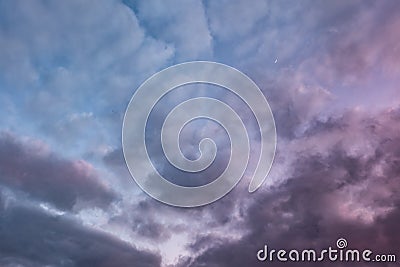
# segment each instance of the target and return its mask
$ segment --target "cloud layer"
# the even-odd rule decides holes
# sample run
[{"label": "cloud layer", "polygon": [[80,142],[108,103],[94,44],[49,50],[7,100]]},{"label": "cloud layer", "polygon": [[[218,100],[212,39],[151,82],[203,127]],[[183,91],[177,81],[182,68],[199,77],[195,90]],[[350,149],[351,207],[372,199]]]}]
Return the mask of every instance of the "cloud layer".
[{"label": "cloud layer", "polygon": [[44,201],[49,203],[60,209],[73,209],[76,204],[104,207],[109,204],[116,198],[116,193],[99,178],[94,168],[88,163],[82,160],[71,161],[61,158],[48,150],[44,143],[34,140],[22,142],[12,135],[8,133],[0,133],[0,184],[13,189],[22,191],[38,201]]},{"label": "cloud layer", "polygon": [[[197,257],[183,260],[181,266],[230,266],[257,265],[256,252],[266,244],[275,249],[305,249],[311,246],[322,249],[334,245],[338,237],[345,237],[352,247],[362,249],[367,248],[377,252],[388,251],[395,253],[400,244],[400,236],[394,232],[392,227],[398,222],[400,213],[399,184],[399,155],[400,141],[396,132],[389,129],[398,129],[400,125],[399,109],[382,112],[378,118],[371,119],[365,112],[352,111],[339,118],[324,122],[316,122],[310,130],[313,134],[306,134],[301,140],[301,151],[297,151],[297,158],[293,164],[293,173],[284,183],[272,190],[259,195],[250,205],[243,215],[245,221],[244,228],[249,231],[241,238],[232,242],[210,235],[202,236],[200,233],[190,247],[194,253],[201,251]],[[325,147],[315,147],[316,137],[321,144],[326,143]],[[206,238],[207,242],[198,242]]]},{"label": "cloud layer", "polygon": [[[337,1],[329,3],[257,0],[250,4],[246,1],[119,1],[115,0],[50,2],[41,0],[25,1],[0,1],[0,202],[0,266],[257,266],[256,252],[266,244],[275,248],[318,248],[332,245],[340,237],[346,238],[352,247],[384,253],[398,253],[400,239],[397,230],[400,219],[400,138],[399,52],[400,4],[395,1]],[[121,149],[121,127],[124,111],[134,91],[144,80],[163,68],[190,60],[210,60],[228,64],[243,71],[257,83],[269,101],[275,117],[278,137],[277,153],[271,173],[262,188],[252,195],[246,192],[251,173],[247,173],[238,186],[218,202],[197,209],[179,209],[160,204],[142,192],[132,180],[126,168]],[[207,182],[222,169],[227,146],[220,129],[211,123],[196,123],[184,129],[181,145],[185,154],[195,158],[198,140],[205,136],[213,136],[221,146],[220,161],[207,172]],[[178,101],[209,93],[203,87],[183,92],[178,90],[158,103],[156,111],[170,110]],[[232,105],[249,124],[253,123],[248,108],[228,94],[212,90],[211,95]],[[152,114],[153,123],[148,126],[149,139],[156,136],[163,114]],[[170,178],[185,182],[185,176],[159,165]],[[253,152],[257,150],[257,135],[250,126]],[[162,158],[158,149],[152,153],[156,163]]]}]

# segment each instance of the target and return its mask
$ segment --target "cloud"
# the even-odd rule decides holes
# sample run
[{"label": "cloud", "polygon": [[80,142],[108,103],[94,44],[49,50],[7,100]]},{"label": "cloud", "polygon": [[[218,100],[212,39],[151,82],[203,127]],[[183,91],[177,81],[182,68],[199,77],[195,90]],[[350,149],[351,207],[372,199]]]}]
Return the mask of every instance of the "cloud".
[{"label": "cloud", "polygon": [[[1,18],[0,37],[2,41],[0,52],[0,75],[2,92],[1,101],[7,104],[7,115],[13,119],[7,119],[4,127],[20,133],[29,132],[42,136],[59,145],[66,153],[78,155],[82,154],[82,150],[89,150],[106,143],[116,143],[114,134],[120,130],[123,112],[135,88],[150,75],[164,66],[173,57],[173,48],[166,43],[147,35],[144,29],[140,26],[136,16],[128,7],[117,1],[108,1],[84,2],[76,0],[58,4],[36,0],[28,3],[17,1],[1,3]],[[69,118],[74,114],[93,114],[87,127],[78,121],[71,122]],[[79,142],[80,149],[69,144]]]},{"label": "cloud", "polygon": [[399,57],[400,50],[396,36],[398,37],[400,20],[397,15],[400,9],[400,5],[395,2],[381,2],[365,6],[361,6],[352,13],[355,16],[350,23],[346,24],[342,23],[333,28],[333,32],[332,37],[328,39],[328,49],[326,54],[322,56],[319,64],[332,72],[334,81],[341,80],[348,83],[355,82],[362,82],[372,76],[370,74],[374,71],[383,72],[387,78],[392,78],[399,73],[398,65],[394,59]]},{"label": "cloud", "polygon": [[[182,266],[256,266],[255,252],[266,243],[277,248],[331,245],[340,236],[346,237],[351,245],[388,252],[399,246],[399,237],[395,232],[399,219],[399,110],[392,104],[398,100],[398,3],[386,1],[377,3],[339,1],[330,3],[279,1],[230,2],[198,1],[187,2],[139,1],[68,1],[57,3],[35,0],[29,2],[16,0],[0,2],[0,112],[6,133],[0,135],[0,216],[0,265],[11,266],[20,265],[95,266],[116,266],[176,264],[179,259]],[[122,156],[120,135],[124,110],[136,87],[152,74],[173,63],[198,59],[207,59],[227,63],[245,72],[262,88],[274,112],[278,136],[278,151],[272,171],[263,187],[254,194],[247,194],[248,176],[231,192],[219,201],[198,209],[179,209],[160,204],[141,191],[131,179]],[[184,152],[192,156],[196,154],[197,136],[216,133],[213,128],[194,124],[183,135]],[[138,250],[118,239],[160,250],[161,256]],[[198,89],[169,97],[176,101],[204,93]],[[31,203],[32,207],[11,207],[8,193],[15,196],[18,203]],[[67,216],[77,216],[85,227]],[[375,104],[381,106],[385,111],[372,110]],[[105,183],[106,179],[118,192],[114,191]],[[161,110],[171,103],[161,102]],[[99,227],[111,235],[99,232]],[[239,106],[238,111],[249,114]],[[221,100],[230,100],[223,94]]]},{"label": "cloud", "polygon": [[31,206],[21,206],[13,204],[1,209],[0,232],[0,265],[5,266],[98,266],[104,267],[111,266],[133,266],[147,267],[160,266],[160,256],[149,251],[143,250],[139,250],[133,246],[110,235],[97,230],[82,226],[80,223],[66,216],[53,216]]},{"label": "cloud", "polygon": [[116,199],[116,193],[102,181],[95,169],[88,163],[82,160],[67,160],[49,151],[46,145],[40,141],[30,140],[24,142],[20,140],[12,134],[4,132],[0,134],[0,183],[5,186],[16,190],[20,190],[37,200],[48,202],[58,208],[71,210],[76,205],[105,207]]},{"label": "cloud", "polygon": [[[192,1],[188,2],[182,1],[171,1],[167,2],[160,0],[152,1],[142,1],[135,3],[130,3],[134,1],[126,1],[128,5],[132,6],[141,22],[141,26],[145,28],[147,33],[155,38],[174,45],[175,49],[175,56],[177,61],[202,60],[209,58],[212,54],[212,38],[208,28],[208,24],[207,19],[203,5],[201,1]],[[169,9],[169,13],[164,11]]]},{"label": "cloud", "polygon": [[[271,247],[289,249],[295,248],[302,249],[311,247],[322,248],[332,245],[340,237],[346,238],[351,246],[361,249],[370,249],[377,252],[395,253],[394,249],[400,245],[400,236],[394,233],[388,234],[399,217],[400,211],[399,185],[400,173],[398,169],[400,141],[395,131],[391,130],[400,127],[399,109],[385,111],[372,118],[368,113],[356,110],[345,114],[334,122],[330,121],[318,125],[318,131],[311,131],[296,145],[303,150],[297,152],[297,160],[292,164],[293,174],[282,184],[255,196],[255,198],[244,212],[245,223],[242,230],[248,233],[238,240],[231,242],[212,235],[197,237],[189,247],[194,252],[199,254],[195,257],[182,259],[182,266],[230,266],[257,265],[256,252],[266,244]],[[316,149],[311,148],[319,139],[323,144],[325,139],[330,139],[330,147],[323,146]],[[313,139],[312,143],[306,140]]]},{"label": "cloud", "polygon": [[156,216],[153,212],[157,210],[154,206],[154,201],[148,201],[142,200],[126,208],[131,211],[129,214],[123,213],[113,217],[109,220],[108,224],[113,227],[120,228],[125,228],[128,224],[129,228],[129,231],[138,238],[145,239],[148,241],[156,243],[159,242],[163,242],[169,239],[171,235],[171,231],[177,228],[177,225],[173,226],[172,224],[164,224],[160,222],[162,216]]},{"label": "cloud", "polygon": [[252,33],[256,25],[263,17],[267,16],[268,8],[269,7],[267,1],[261,0],[257,0],[250,5],[245,1],[236,1],[234,5],[227,1],[207,1],[207,14],[209,18],[211,31],[214,36],[223,40],[241,38],[244,36]]},{"label": "cloud", "polygon": [[306,76],[302,72],[287,69],[280,72],[274,79],[267,82],[268,85],[263,88],[268,97],[269,102],[274,115],[277,129],[277,134],[282,138],[294,138],[301,133],[310,121],[317,117],[329,115],[331,111],[325,107],[329,104],[334,104],[334,95],[327,89],[317,84],[309,83]]}]

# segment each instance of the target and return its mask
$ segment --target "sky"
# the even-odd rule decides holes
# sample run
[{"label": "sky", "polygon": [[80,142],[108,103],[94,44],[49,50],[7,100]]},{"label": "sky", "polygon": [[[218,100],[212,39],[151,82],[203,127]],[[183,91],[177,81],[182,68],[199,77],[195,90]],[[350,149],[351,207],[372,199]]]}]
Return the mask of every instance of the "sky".
[{"label": "sky", "polygon": [[[242,0],[196,1],[160,0],[138,1],[97,0],[90,1],[0,0],[0,265],[5,267],[34,266],[191,266],[264,266],[256,258],[256,252],[266,244],[276,248],[317,248],[331,246],[340,237],[346,238],[351,247],[400,255],[400,106],[400,2],[393,0],[371,1],[286,1]],[[220,201],[198,208],[176,208],[161,203],[144,194],[129,174],[122,153],[121,135],[124,112],[135,90],[151,75],[171,65],[194,60],[216,61],[237,68],[251,78],[260,88],[270,104],[275,119],[277,134],[277,150],[270,174],[260,189],[251,194],[247,190],[251,175],[248,171],[239,184]],[[161,150],[153,149],[153,159],[160,171],[179,182],[197,185],[211,180],[226,166],[227,148],[226,135],[214,122],[195,122],[183,130],[182,147],[187,156],[195,158],[197,141],[213,135],[220,147],[215,164],[205,175],[187,179],[166,164]],[[189,98],[209,94],[232,105],[250,126],[249,135],[256,154],[258,135],[251,126],[254,121],[247,107],[219,88],[211,86],[195,86],[189,90],[172,92],[156,105],[147,133],[149,140],[156,140],[162,115],[179,102]],[[343,266],[347,264],[323,262],[317,266]],[[397,266],[389,263],[375,266]]]}]

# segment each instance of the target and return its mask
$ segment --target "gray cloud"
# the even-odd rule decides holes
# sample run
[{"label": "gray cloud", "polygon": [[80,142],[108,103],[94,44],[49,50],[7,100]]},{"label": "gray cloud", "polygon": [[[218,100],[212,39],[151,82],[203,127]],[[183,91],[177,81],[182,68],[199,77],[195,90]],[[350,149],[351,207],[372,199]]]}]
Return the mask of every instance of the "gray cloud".
[{"label": "gray cloud", "polygon": [[116,199],[117,194],[101,180],[93,167],[88,163],[84,161],[70,161],[50,152],[44,144],[38,141],[24,142],[20,141],[12,134],[4,132],[0,134],[0,182],[2,185],[22,191],[37,200],[48,202],[61,209],[72,209],[75,204],[101,207],[105,207],[112,201]]},{"label": "gray cloud", "polygon": [[[313,150],[307,150],[307,142],[303,140],[304,149],[292,166],[294,170],[293,175],[284,183],[274,189],[258,194],[244,213],[245,223],[243,231],[249,232],[237,241],[222,240],[217,236],[200,236],[189,246],[193,253],[200,252],[197,257],[183,259],[182,266],[236,266],[266,264],[257,262],[255,253],[266,244],[273,248],[298,249],[313,247],[317,249],[332,245],[340,237],[346,238],[351,246],[361,249],[367,248],[379,253],[395,253],[400,244],[400,236],[392,230],[398,220],[400,212],[399,184],[400,172],[398,166],[399,158],[400,140],[394,129],[400,127],[399,109],[382,112],[373,119],[366,113],[355,111],[346,114],[334,122],[328,121],[325,132],[321,130],[326,124],[318,124],[318,130],[313,133],[318,136],[318,140],[329,139],[337,140],[334,146],[325,153]],[[353,146],[346,145],[349,140],[358,145],[358,150]],[[349,135],[346,131],[351,131],[354,135]],[[308,134],[305,139],[313,138]]]},{"label": "gray cloud", "polygon": [[155,212],[161,212],[156,208],[158,203],[154,200],[150,200],[146,201],[140,201],[140,202],[126,208],[131,212],[115,216],[110,219],[108,223],[110,225],[123,228],[129,225],[129,230],[137,236],[148,241],[153,242],[161,242],[165,241],[169,239],[174,228],[178,226],[166,225],[160,222],[159,221],[160,216],[155,216]]},{"label": "gray cloud", "polygon": [[108,234],[82,226],[77,222],[65,216],[56,216],[47,214],[33,207],[27,207],[15,205],[9,205],[5,208],[1,208],[0,223],[0,265],[5,266],[91,266],[132,266],[149,267],[160,266],[160,257],[148,251],[142,251]]},{"label": "gray cloud", "polygon": [[[340,236],[346,237],[351,245],[389,253],[400,246],[397,231],[399,219],[399,109],[375,113],[354,109],[347,112],[329,109],[346,103],[353,108],[370,96],[377,105],[391,106],[387,100],[397,101],[398,45],[398,3],[394,1],[371,2],[357,1],[337,1],[328,3],[281,1],[229,2],[199,1],[195,2],[127,1],[130,9],[117,1],[82,2],[73,0],[54,4],[44,1],[4,1],[0,3],[0,84],[1,88],[0,109],[4,128],[23,135],[40,136],[56,149],[57,153],[47,151],[41,143],[20,140],[9,134],[0,137],[0,186],[15,193],[21,202],[47,202],[62,210],[73,210],[76,205],[104,207],[114,204],[99,221],[110,220],[95,227],[116,230],[112,237],[78,225],[75,221],[45,214],[32,207],[7,209],[8,198],[0,194],[0,266],[41,266],[45,265],[78,266],[141,266],[160,266],[160,257],[146,252],[140,252],[114,237],[121,234],[136,243],[146,243],[181,255],[181,266],[256,266],[255,252],[265,244],[280,248],[331,245]],[[279,137],[277,158],[266,185],[254,194],[246,194],[245,179],[227,196],[215,203],[198,209],[179,209],[162,205],[139,191],[130,178],[120,150],[120,131],[123,112],[135,88],[150,75],[171,63],[194,59],[210,59],[230,64],[248,74],[262,88],[272,107],[275,116]],[[122,201],[114,202],[116,194],[102,182],[99,176],[87,162],[64,158],[72,156],[79,158],[87,153],[100,154],[96,167],[103,168],[103,163],[114,172],[110,180],[121,185]],[[186,236],[173,242],[175,236]]]},{"label": "gray cloud", "polygon": [[[196,60],[209,58],[212,54],[212,37],[209,31],[207,19],[203,5],[201,1],[168,1],[154,0],[152,1],[141,1],[137,2],[131,1],[126,1],[136,12],[143,28],[146,29],[147,33],[157,39],[163,40],[164,42],[173,44],[175,48],[175,56],[178,61]],[[169,9],[169,13],[164,11]]]},{"label": "gray cloud", "polygon": [[394,78],[400,71],[395,59],[399,57],[400,50],[398,44],[398,40],[400,20],[397,15],[400,9],[400,5],[397,2],[385,1],[363,6],[346,8],[349,11],[342,16],[345,21],[336,22],[331,29],[331,34],[327,40],[327,51],[323,51],[317,58],[320,70],[314,70],[317,75],[322,74],[322,78],[334,84],[338,80],[344,83],[350,84],[359,83],[363,84],[370,79],[372,71],[379,71],[387,78]]},{"label": "gray cloud", "polygon": [[[93,150],[104,144],[116,143],[114,133],[119,132],[123,111],[136,87],[150,75],[164,66],[173,55],[173,46],[149,36],[141,26],[132,10],[118,1],[108,1],[84,2],[77,0],[60,3],[48,3],[44,1],[36,0],[28,3],[17,1],[1,3],[0,37],[2,41],[0,52],[0,75],[2,91],[1,102],[8,104],[1,107],[3,113],[8,115],[7,124],[3,127],[25,131],[35,132],[58,144],[59,148],[70,153],[82,154],[82,150]],[[77,114],[94,114],[85,125],[78,120],[72,121],[69,119]]]},{"label": "gray cloud", "polygon": [[262,0],[257,0],[250,5],[245,1],[236,1],[233,5],[228,1],[207,1],[207,14],[209,18],[210,27],[213,35],[218,38],[224,40],[228,39],[230,40],[242,37],[252,32],[260,20],[268,15],[269,2]]}]

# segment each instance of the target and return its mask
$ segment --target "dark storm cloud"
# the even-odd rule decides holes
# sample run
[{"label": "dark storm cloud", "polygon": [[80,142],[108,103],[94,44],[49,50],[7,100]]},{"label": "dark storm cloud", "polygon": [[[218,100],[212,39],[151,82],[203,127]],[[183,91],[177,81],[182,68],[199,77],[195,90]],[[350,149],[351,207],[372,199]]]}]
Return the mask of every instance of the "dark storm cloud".
[{"label": "dark storm cloud", "polygon": [[160,266],[160,256],[147,251],[141,251],[129,244],[102,232],[82,226],[76,221],[64,216],[52,216],[32,207],[24,207],[11,204],[1,209],[0,220],[0,264],[3,266],[56,266],[81,267],[93,266],[104,267],[127,266],[150,267]]},{"label": "dark storm cloud", "polygon": [[116,198],[116,194],[105,184],[103,183],[94,169],[90,164],[84,161],[71,161],[63,158],[53,153],[47,151],[44,144],[37,141],[26,142],[22,142],[10,133],[4,132],[0,134],[0,184],[13,189],[20,190],[37,200],[47,202],[61,209],[72,209],[76,203],[92,206],[104,207]]},{"label": "dark storm cloud", "polygon": [[[352,248],[369,249],[377,253],[398,253],[397,249],[400,245],[400,236],[396,230],[399,222],[400,206],[400,152],[400,139],[397,132],[400,127],[399,109],[386,111],[372,118],[368,114],[356,111],[349,112],[333,122],[328,120],[325,131],[320,130],[326,125],[320,121],[314,134],[318,136],[319,140],[328,139],[335,140],[333,147],[324,153],[307,149],[306,140],[303,140],[304,150],[293,165],[294,173],[285,183],[274,189],[259,195],[244,213],[245,220],[244,231],[250,231],[237,241],[223,241],[218,237],[200,235],[189,247],[195,253],[201,251],[197,257],[183,259],[182,266],[249,266],[266,264],[257,262],[256,252],[266,244],[275,249],[291,249],[324,248],[335,245],[336,240],[341,237],[346,238]],[[358,150],[354,147],[347,145],[348,141],[364,144]],[[372,145],[372,153],[367,149]],[[307,135],[303,139],[313,138]],[[319,263],[318,266],[326,266]]]}]

